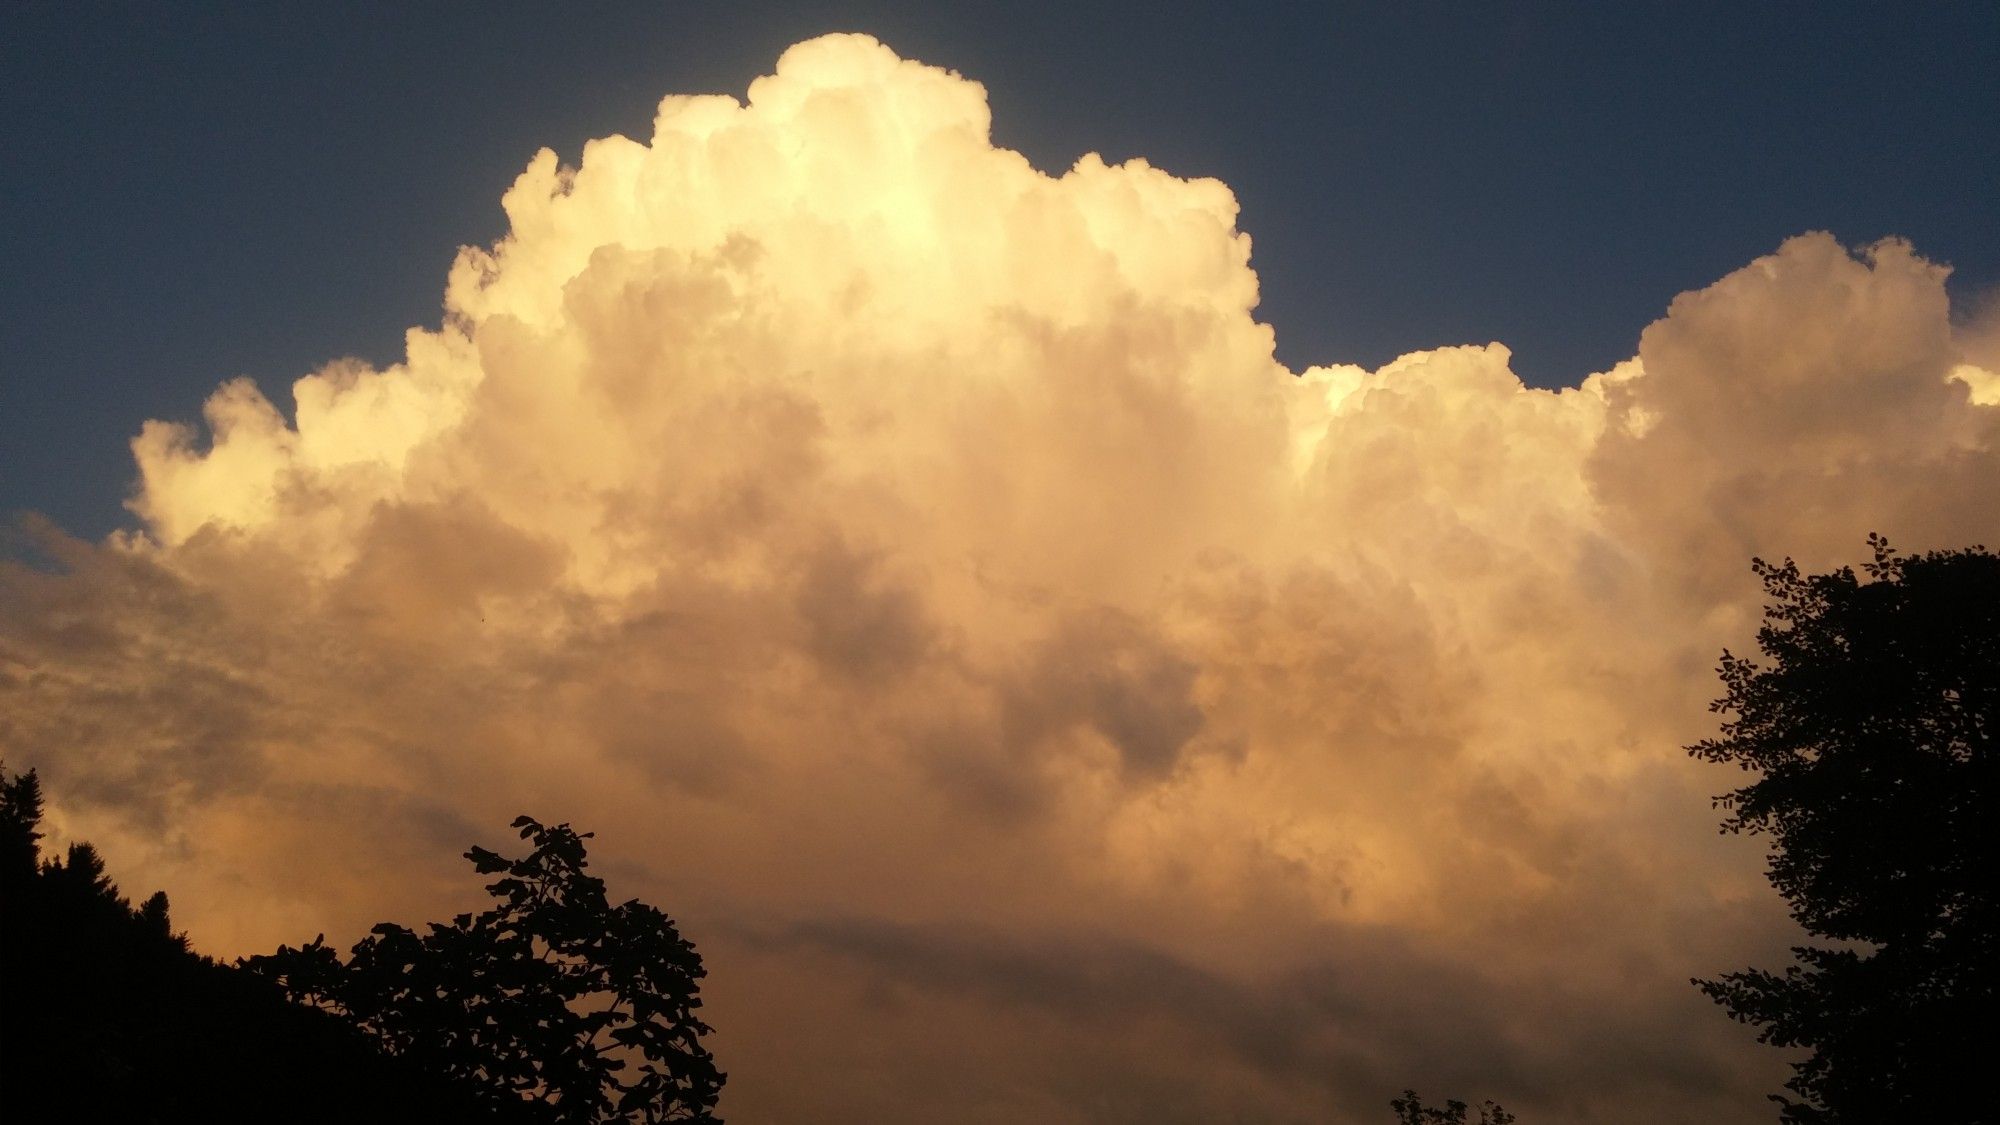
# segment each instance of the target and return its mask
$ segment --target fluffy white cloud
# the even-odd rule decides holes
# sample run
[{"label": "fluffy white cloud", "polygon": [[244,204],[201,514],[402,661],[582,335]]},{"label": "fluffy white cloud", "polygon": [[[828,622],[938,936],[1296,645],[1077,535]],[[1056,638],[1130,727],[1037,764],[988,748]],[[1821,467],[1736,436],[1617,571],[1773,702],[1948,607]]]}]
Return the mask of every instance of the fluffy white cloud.
[{"label": "fluffy white cloud", "polygon": [[206,433],[152,421],[135,441],[143,531],[91,546],[43,531],[57,567],[0,571],[0,750],[47,773],[62,828],[99,839],[131,884],[167,886],[201,946],[224,954],[450,913],[477,891],[455,856],[521,810],[594,828],[613,888],[666,904],[708,955],[728,1115],[745,1120],[1377,1120],[1403,1085],[1499,1098],[1538,1121],[1760,1120],[1779,1067],[1684,982],[1781,948],[1791,935],[1746,843],[1716,840],[1705,795],[1723,786],[1678,749],[1706,731],[1714,655],[1755,624],[1752,553],[1838,564],[1874,529],[1911,549],[1997,539],[2000,418],[1991,348],[1952,328],[1942,270],[1895,240],[1855,253],[1810,234],[1672,306],[1630,361],[1560,393],[1522,387],[1499,344],[1411,354],[1380,369],[1278,366],[1228,188],[1088,156],[1058,178],[991,144],[983,89],[855,35],[797,45],[739,101],[668,97],[649,141],[595,140],[574,169],[541,152],[503,199],[511,233],[453,266],[441,327],[410,332],[406,362],[381,371],[344,361],[296,382],[290,420],[246,381],[224,385],[205,407]]}]

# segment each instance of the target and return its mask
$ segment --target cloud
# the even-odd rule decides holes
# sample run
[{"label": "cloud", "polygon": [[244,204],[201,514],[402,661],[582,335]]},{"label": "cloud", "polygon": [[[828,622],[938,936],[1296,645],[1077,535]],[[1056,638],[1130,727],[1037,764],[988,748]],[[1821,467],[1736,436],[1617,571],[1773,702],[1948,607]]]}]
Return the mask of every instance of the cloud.
[{"label": "cloud", "polygon": [[49,567],[0,570],[0,750],[46,771],[61,830],[98,839],[132,885],[166,885],[201,947],[227,954],[448,914],[477,890],[455,857],[522,811],[591,828],[614,889],[667,905],[707,954],[730,1114],[745,1120],[1377,1120],[1402,1086],[1502,1100],[1536,1121],[1760,1120],[1782,1069],[1684,982],[1782,949],[1792,934],[1746,842],[1716,839],[1707,794],[1724,786],[1678,749],[1707,731],[1715,654],[1755,626],[1754,553],[1821,567],[1851,560],[1871,529],[1910,549],[1997,540],[2000,434],[1990,333],[1951,319],[1942,269],[1893,239],[1856,252],[1811,233],[1670,306],[1629,361],[1558,393],[1523,387],[1499,344],[1415,352],[1378,369],[1279,366],[1228,188],[1088,156],[1057,177],[990,143],[984,90],[856,35],[794,46],[747,97],[667,97],[648,140],[594,140],[573,168],[542,151],[503,198],[509,235],[455,262],[439,327],[410,331],[405,361],[381,371],[343,360],[294,384],[289,413],[240,380],[209,399],[204,430],[149,421],[134,442],[142,530],[90,545],[36,528]]}]

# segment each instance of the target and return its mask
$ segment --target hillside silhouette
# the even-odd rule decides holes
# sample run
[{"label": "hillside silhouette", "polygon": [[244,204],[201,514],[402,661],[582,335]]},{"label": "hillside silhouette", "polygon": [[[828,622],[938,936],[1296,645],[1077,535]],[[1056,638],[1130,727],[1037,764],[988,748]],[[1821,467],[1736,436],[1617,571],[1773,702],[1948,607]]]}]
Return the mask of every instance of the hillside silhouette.
[{"label": "hillside silhouette", "polygon": [[235,1123],[404,1121],[513,1123],[536,1120],[520,1109],[486,1103],[464,1087],[385,1054],[368,1038],[329,1014],[289,1002],[273,983],[196,953],[172,928],[167,897],[156,892],[134,908],[106,874],[102,857],[87,843],[72,844],[61,857],[42,857],[42,797],[34,770],[9,777],[0,766],[0,1120],[15,1122]]}]

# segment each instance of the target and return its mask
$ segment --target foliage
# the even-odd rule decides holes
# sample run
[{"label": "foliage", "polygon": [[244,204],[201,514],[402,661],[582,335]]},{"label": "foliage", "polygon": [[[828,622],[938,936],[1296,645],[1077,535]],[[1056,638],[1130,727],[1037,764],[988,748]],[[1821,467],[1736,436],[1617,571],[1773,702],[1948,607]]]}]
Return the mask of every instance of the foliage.
[{"label": "foliage", "polygon": [[0,767],[0,1121],[201,1121],[219,1125],[275,1121],[330,1124],[372,1120],[515,1121],[521,1117],[483,1108],[461,1091],[385,1056],[368,1039],[329,1016],[289,1003],[269,983],[198,956],[171,926],[167,896],[156,892],[135,910],[118,892],[99,853],[89,843],[72,843],[59,858],[41,858],[43,803],[39,779],[33,770],[9,777]]},{"label": "foliage", "polygon": [[1959,1029],[1985,1025],[1993,1009],[2000,944],[1996,937],[1994,738],[2000,734],[2000,559],[1982,548],[1899,557],[1880,536],[1869,537],[1874,557],[1862,582],[1850,569],[1805,576],[1792,561],[1753,564],[1771,599],[1758,640],[1767,664],[1723,653],[1719,672],[1727,693],[1711,709],[1729,716],[1719,736],[1689,748],[1695,756],[1755,773],[1756,780],[1717,799],[1726,830],[1771,836],[1770,878],[1806,931],[1839,945],[1794,949],[1797,963],[1777,973],[1753,968],[1695,984],[1769,1043],[1813,1050],[1787,1085],[1799,1100],[1773,1095],[1790,1123],[1983,1119],[1985,1040]]},{"label": "foliage", "polygon": [[31,883],[39,864],[40,825],[44,812],[44,802],[37,773],[32,769],[8,779],[0,767],[0,881],[0,893],[11,899]]},{"label": "foliage", "polygon": [[514,861],[477,846],[465,854],[480,874],[501,876],[486,887],[499,903],[480,915],[462,914],[421,934],[394,924],[379,924],[343,964],[321,937],[304,947],[248,960],[246,968],[276,980],[290,996],[339,1015],[378,1039],[394,1055],[482,1090],[499,1104],[526,1104],[544,1121],[561,1123],[715,1121],[712,1112],[724,1079],[698,1038],[711,1030],[694,1015],[703,970],[699,956],[662,911],[635,900],[612,906],[600,880],[586,874],[585,838],[565,824],[547,827],[524,815],[512,825],[534,846],[529,856]]},{"label": "foliage", "polygon": [[1397,1114],[1397,1125],[1512,1125],[1516,1118],[1490,1099],[1482,1103],[1478,1110],[1479,1115],[1475,1122],[1468,1122],[1468,1104],[1457,1100],[1447,1100],[1442,1107],[1425,1107],[1415,1090],[1406,1089],[1400,1097],[1392,1100],[1390,1104]]}]

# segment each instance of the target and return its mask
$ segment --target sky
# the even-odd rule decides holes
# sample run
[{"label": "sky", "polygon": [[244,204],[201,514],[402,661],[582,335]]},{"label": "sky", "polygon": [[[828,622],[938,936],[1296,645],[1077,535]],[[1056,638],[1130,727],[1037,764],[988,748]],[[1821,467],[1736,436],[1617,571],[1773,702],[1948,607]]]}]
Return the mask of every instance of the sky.
[{"label": "sky", "polygon": [[1055,174],[1087,151],[1223,180],[1235,191],[1283,362],[1381,364],[1413,348],[1504,341],[1532,386],[1570,385],[1627,357],[1664,302],[1807,230],[1828,230],[1850,245],[1898,234],[1955,268],[1954,291],[1974,298],[2000,282],[2000,227],[1990,216],[2000,150],[1992,141],[1990,60],[2000,21],[1992,5],[1764,4],[791,4],[593,4],[564,16],[539,3],[244,5],[9,5],[0,42],[0,209],[7,227],[0,319],[0,511],[40,510],[92,538],[126,524],[133,418],[187,418],[219,381],[246,374],[276,388],[338,356],[394,361],[405,327],[438,323],[438,279],[461,245],[487,245],[506,229],[493,201],[541,146],[573,160],[587,138],[643,133],[667,91],[739,92],[788,45],[826,31],[858,30],[984,83],[995,106],[995,140]]},{"label": "sky", "polygon": [[1871,530],[1910,550],[2000,542],[2000,361],[1991,90],[1979,84],[2000,32],[1991,8],[1669,7],[1266,11],[890,7],[779,11],[739,5],[549,12],[528,7],[192,17],[113,8],[84,27],[53,5],[8,13],[3,497],[22,516],[0,569],[0,755],[43,772],[56,839],[93,839],[127,889],[165,887],[198,949],[226,956],[452,915],[480,896],[459,854],[523,813],[588,829],[610,891],[665,907],[708,959],[707,1012],[731,1121],[1375,1122],[1400,1090],[1501,1102],[1533,1122],[1766,1121],[1785,1061],[1689,988],[1688,978],[1781,959],[1798,935],[1763,878],[1760,843],[1718,834],[1709,796],[1737,784],[1681,749],[1712,731],[1717,654],[1750,645],[1762,602],[1753,555],[1821,569],[1861,560]]}]

